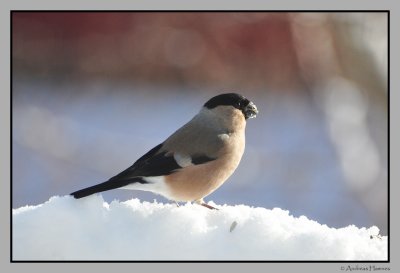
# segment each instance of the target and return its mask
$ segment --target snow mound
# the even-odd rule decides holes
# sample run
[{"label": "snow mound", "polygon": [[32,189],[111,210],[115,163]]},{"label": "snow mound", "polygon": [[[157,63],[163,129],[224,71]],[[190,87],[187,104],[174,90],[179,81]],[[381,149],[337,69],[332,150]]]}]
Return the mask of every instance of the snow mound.
[{"label": "snow mound", "polygon": [[102,196],[98,195],[76,200],[69,196],[53,197],[43,204],[36,206],[29,206],[13,209],[13,260],[20,260],[266,260],[387,260],[387,236],[378,237],[379,231],[378,227],[360,228],[352,226],[337,229],[322,225],[303,216],[297,218],[290,215],[288,211],[277,208],[271,210],[263,208],[254,208],[243,205],[231,206],[219,206],[220,210],[211,210],[195,204],[188,204],[178,207],[174,204],[150,203],[134,199],[123,202],[114,201],[109,204],[103,201]]}]

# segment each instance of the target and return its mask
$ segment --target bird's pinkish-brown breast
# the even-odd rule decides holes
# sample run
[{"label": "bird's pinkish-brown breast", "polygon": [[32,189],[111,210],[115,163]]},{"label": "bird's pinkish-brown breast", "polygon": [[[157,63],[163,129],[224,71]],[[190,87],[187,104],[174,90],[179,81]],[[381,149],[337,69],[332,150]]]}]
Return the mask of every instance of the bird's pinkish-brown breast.
[{"label": "bird's pinkish-brown breast", "polygon": [[245,142],[244,141],[244,132],[239,132],[226,137],[226,144],[222,150],[218,159],[209,162],[204,164],[188,166],[184,171],[178,171],[165,177],[165,181],[171,193],[171,199],[178,201],[197,201],[210,194],[219,187],[230,177],[237,167],[240,161],[244,151]]}]

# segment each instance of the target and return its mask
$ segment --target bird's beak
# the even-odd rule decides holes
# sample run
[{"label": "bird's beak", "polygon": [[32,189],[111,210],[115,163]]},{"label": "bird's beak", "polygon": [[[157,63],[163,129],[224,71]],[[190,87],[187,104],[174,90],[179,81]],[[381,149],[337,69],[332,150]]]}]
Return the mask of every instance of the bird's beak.
[{"label": "bird's beak", "polygon": [[256,105],[252,102],[251,102],[245,107],[244,112],[243,110],[246,119],[251,118],[255,118],[258,113],[258,111]]}]

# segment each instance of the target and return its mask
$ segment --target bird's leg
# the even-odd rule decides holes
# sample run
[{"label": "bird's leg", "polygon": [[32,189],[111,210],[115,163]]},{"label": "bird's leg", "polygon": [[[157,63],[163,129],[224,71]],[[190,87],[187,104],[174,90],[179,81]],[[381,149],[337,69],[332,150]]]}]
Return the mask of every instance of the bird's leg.
[{"label": "bird's leg", "polygon": [[196,200],[195,202],[200,205],[212,210],[219,210],[219,209],[207,204],[208,203],[205,203],[203,199],[198,199],[200,200]]},{"label": "bird's leg", "polygon": [[219,209],[207,204],[208,203],[203,203],[199,204],[209,209],[214,210],[219,210]]}]

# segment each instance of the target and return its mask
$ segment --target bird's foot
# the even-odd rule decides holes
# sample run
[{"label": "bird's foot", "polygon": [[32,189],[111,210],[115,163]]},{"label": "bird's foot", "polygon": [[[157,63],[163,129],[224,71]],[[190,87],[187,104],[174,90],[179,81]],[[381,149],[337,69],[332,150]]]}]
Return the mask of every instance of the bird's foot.
[{"label": "bird's foot", "polygon": [[[212,210],[219,210],[219,209],[212,206],[206,203],[202,200],[199,200],[195,201],[195,203],[205,207]],[[180,206],[178,202],[176,201],[174,201],[175,205],[179,208]]]},{"label": "bird's foot", "polygon": [[205,203],[203,199],[198,199],[200,200],[197,200],[194,202],[209,209],[214,210],[219,210],[219,209],[212,206],[206,203]]},{"label": "bird's foot", "polygon": [[209,209],[214,210],[219,210],[219,209],[207,204],[208,203],[203,203],[199,204]]}]

